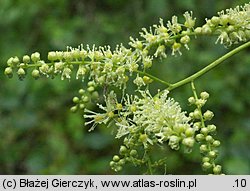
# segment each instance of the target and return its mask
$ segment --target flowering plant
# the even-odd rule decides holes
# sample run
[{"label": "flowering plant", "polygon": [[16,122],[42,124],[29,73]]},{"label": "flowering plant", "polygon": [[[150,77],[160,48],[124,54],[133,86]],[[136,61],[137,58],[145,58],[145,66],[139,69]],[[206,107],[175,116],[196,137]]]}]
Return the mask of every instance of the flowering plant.
[{"label": "flowering plant", "polygon": [[[215,116],[211,110],[203,111],[203,107],[209,98],[209,94],[205,91],[198,94],[194,82],[200,77],[227,59],[250,46],[250,3],[220,12],[217,16],[207,19],[203,26],[195,26],[196,20],[192,12],[184,12],[184,23],[179,22],[177,16],[173,16],[171,21],[165,22],[161,18],[158,24],[154,25],[148,29],[143,28],[140,33],[140,39],[130,37],[129,47],[120,44],[113,50],[108,46],[93,47],[81,45],[77,48],[67,47],[67,51],[52,51],[47,54],[48,61],[42,60],[38,51],[30,55],[24,55],[21,60],[17,56],[9,58],[4,73],[11,78],[15,71],[22,81],[30,70],[32,76],[36,79],[43,77],[50,78],[60,76],[62,80],[71,79],[74,75],[77,80],[87,81],[87,87],[79,90],[79,95],[73,98],[74,106],[70,107],[72,112],[79,110],[84,110],[85,125],[91,131],[101,124],[113,128],[116,134],[115,138],[124,140],[118,154],[114,156],[110,164],[111,168],[116,171],[120,171],[128,162],[140,166],[146,166],[149,174],[154,173],[154,168],[167,164],[167,158],[152,159],[151,152],[157,146],[169,145],[170,149],[186,153],[192,152],[193,147],[198,144],[200,149],[202,168],[209,173],[222,174],[222,167],[216,163],[216,159],[219,153],[218,148],[220,141],[215,138],[216,125],[206,124]],[[216,42],[228,47],[236,43],[240,45],[194,74],[175,83],[171,83],[151,74],[150,69],[156,62],[166,58],[170,55],[175,56],[182,55],[183,48],[189,50],[189,44],[192,38],[199,38],[199,36],[210,36],[213,35],[217,36]],[[178,102],[168,96],[170,91],[189,83],[193,94],[187,101],[196,108],[190,114],[182,110]],[[149,87],[156,83],[165,84],[165,89],[158,91],[156,95],[152,95]],[[90,110],[87,106],[90,101],[96,103],[101,112]],[[133,82],[137,87],[136,91],[132,94],[127,91],[127,85]],[[101,104],[102,98],[105,104]]]}]

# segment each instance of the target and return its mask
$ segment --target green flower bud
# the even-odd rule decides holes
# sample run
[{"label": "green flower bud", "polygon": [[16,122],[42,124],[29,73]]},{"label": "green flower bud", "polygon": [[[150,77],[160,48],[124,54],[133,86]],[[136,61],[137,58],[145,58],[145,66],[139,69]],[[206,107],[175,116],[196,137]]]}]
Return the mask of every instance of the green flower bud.
[{"label": "green flower bud", "polygon": [[92,99],[94,99],[95,100],[99,98],[99,94],[98,91],[94,91],[94,93],[93,91],[91,95]]},{"label": "green flower bud", "polygon": [[113,159],[114,162],[118,162],[120,159],[121,158],[117,155],[115,155],[114,154]]},{"label": "green flower bud", "polygon": [[208,162],[204,162],[202,166],[205,170],[207,170],[211,168],[212,166],[212,164]]},{"label": "green flower bud", "polygon": [[110,167],[113,168],[116,164],[114,161],[110,161]]},{"label": "green flower bud", "polygon": [[195,109],[194,114],[194,118],[196,119],[200,119],[200,111],[197,109]]},{"label": "green flower bud", "polygon": [[92,86],[91,86],[87,88],[87,89],[88,92],[92,92],[96,89]]},{"label": "green flower bud", "polygon": [[40,53],[36,52],[31,55],[31,60],[34,62],[36,62],[40,60]]},{"label": "green flower bud", "polygon": [[137,151],[133,149],[133,150],[130,151],[130,156],[135,157],[138,155]]},{"label": "green flower bud", "polygon": [[187,130],[186,128],[185,135],[188,137],[192,137],[193,136],[195,132],[193,128],[188,128]]},{"label": "green flower bud", "polygon": [[77,106],[72,106],[74,107],[71,107],[70,111],[74,113],[77,111]]},{"label": "green flower bud", "polygon": [[23,58],[23,62],[25,63],[29,63],[30,61],[30,56],[26,55],[24,55]]},{"label": "green flower bud", "polygon": [[221,165],[216,165],[213,169],[214,174],[221,174],[222,169]]},{"label": "green flower bud", "polygon": [[202,30],[203,31],[201,31],[203,35],[210,35],[212,33],[212,29],[206,24],[204,26],[203,24]]},{"label": "green flower bud", "polygon": [[208,149],[207,145],[203,144],[200,146],[200,151],[201,153],[205,153],[209,150]]},{"label": "green flower bud", "polygon": [[86,108],[85,107],[85,106],[82,102],[80,105],[79,103],[79,108],[82,109]]},{"label": "green flower bud", "polygon": [[10,78],[14,77],[13,76],[13,71],[11,67],[6,67],[8,68],[5,68],[4,74]]},{"label": "green flower bud", "polygon": [[38,79],[40,77],[40,73],[39,70],[35,69],[32,71],[32,77],[36,79]]},{"label": "green flower bud", "polygon": [[190,37],[188,35],[184,35],[186,36],[181,37],[180,41],[182,44],[186,44],[190,42]]},{"label": "green flower bud", "polygon": [[217,25],[220,23],[220,18],[216,16],[213,16],[211,19],[212,24]]},{"label": "green flower bud", "polygon": [[190,104],[195,104],[195,100],[196,101],[194,97],[190,97],[189,96],[188,101]]},{"label": "green flower bud", "polygon": [[145,84],[149,84],[153,82],[153,80],[147,76],[143,76],[143,78],[142,78]]},{"label": "green flower bud", "polygon": [[81,98],[84,103],[90,102],[89,101],[89,97],[87,96],[82,96]]},{"label": "green flower bud", "polygon": [[188,137],[189,138],[184,138],[182,142],[182,144],[188,147],[193,147],[195,141],[194,138]]},{"label": "green flower bud", "polygon": [[9,66],[13,66],[13,59],[15,58],[12,57],[8,59],[7,62],[8,67]]},{"label": "green flower bud", "polygon": [[200,142],[204,140],[205,138],[206,137],[202,134],[197,134],[195,138],[196,138],[196,140]]},{"label": "green flower bud", "polygon": [[210,158],[208,157],[203,157],[202,160],[203,163],[211,161],[210,160]]},{"label": "green flower bud", "polygon": [[144,143],[147,142],[148,137],[147,134],[142,134],[139,136],[139,140]]},{"label": "green flower bud", "polygon": [[212,136],[208,135],[205,137],[205,140],[210,143],[212,143],[214,140]]},{"label": "green flower bud", "polygon": [[20,62],[18,57],[14,57],[12,61],[12,64],[16,66],[16,64],[17,66]]},{"label": "green flower bud", "polygon": [[200,96],[203,100],[207,100],[209,98],[209,94],[206,92],[202,92],[201,91]]},{"label": "green flower bud", "polygon": [[209,133],[216,131],[216,126],[214,125],[209,125],[207,126],[208,132],[211,132]]},{"label": "green flower bud", "polygon": [[212,158],[216,158],[217,154],[215,151],[209,151],[208,154],[209,157]]},{"label": "green flower bud", "polygon": [[118,163],[118,165],[122,166],[125,165],[126,161],[125,159],[120,159]]},{"label": "green flower bud", "polygon": [[169,142],[169,146],[172,148],[170,149],[178,150],[179,148],[179,144],[180,138],[178,136],[172,135],[171,137],[170,135]]},{"label": "green flower bud", "polygon": [[201,129],[201,133],[205,135],[207,135],[209,131],[208,128],[204,127],[202,128]]},{"label": "green flower bud", "polygon": [[19,68],[17,72],[18,76],[20,80],[23,80],[26,74],[25,70],[23,68]]},{"label": "green flower bud", "polygon": [[57,55],[56,52],[52,51],[48,53],[48,60],[53,61],[55,61],[57,59]]},{"label": "green flower bud", "polygon": [[118,165],[113,169],[117,172],[118,172],[122,170],[123,169],[122,166]]},{"label": "green flower bud", "polygon": [[214,141],[213,142],[213,146],[216,147],[220,146],[220,141],[216,140]]},{"label": "green flower bud", "polygon": [[75,97],[72,99],[74,103],[79,103],[79,98],[77,97]]},{"label": "green flower bud", "polygon": [[79,89],[78,93],[81,95],[83,95],[85,92],[85,90],[83,89]]},{"label": "green flower bud", "polygon": [[128,151],[127,147],[123,145],[120,147],[119,153],[122,155],[125,155]]},{"label": "green flower bud", "polygon": [[200,27],[196,27],[198,28],[195,28],[194,32],[197,34],[201,34],[202,32],[202,28]]}]

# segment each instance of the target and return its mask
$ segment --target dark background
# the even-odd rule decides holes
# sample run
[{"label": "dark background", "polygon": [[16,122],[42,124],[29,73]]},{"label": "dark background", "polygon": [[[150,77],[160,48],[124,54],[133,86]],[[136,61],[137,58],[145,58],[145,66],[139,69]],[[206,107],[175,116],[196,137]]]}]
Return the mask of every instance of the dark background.
[{"label": "dark background", "polygon": [[[23,81],[19,81],[16,77],[10,80],[3,75],[6,60],[11,56],[29,54],[39,51],[45,60],[48,50],[65,50],[67,45],[75,47],[81,43],[113,46],[122,43],[127,46],[129,36],[138,37],[138,33],[142,27],[148,27],[159,22],[160,16],[166,22],[174,15],[181,16],[186,10],[192,10],[197,18],[197,25],[202,25],[205,19],[214,15],[221,10],[248,2],[241,0],[174,0],[35,0],[0,0],[0,130],[0,174],[113,174],[109,166],[109,162],[119,149],[119,141],[115,140],[109,129],[100,126],[96,131],[88,133],[81,113],[75,114],[70,113],[69,108],[73,105],[71,99],[82,85],[79,81],[67,81],[43,79],[36,81],[28,77]],[[218,132],[217,136],[222,142],[218,162],[223,165],[224,173],[229,174],[250,174],[250,70],[250,58],[248,49],[231,58],[216,69],[202,77],[197,83],[198,91],[208,91],[211,97],[206,106],[216,114],[212,122],[217,125]],[[182,79],[186,76],[192,74],[230,50],[214,43],[216,38],[207,38],[192,39],[189,51],[184,50],[181,57],[169,58],[159,63],[153,69],[152,73],[172,82]],[[155,155],[161,155],[168,156],[167,173],[176,174],[203,174],[200,167],[200,156],[197,148],[192,154],[182,154],[168,150],[159,152],[156,148]],[[192,93],[188,84],[171,93],[184,109],[190,111],[187,100]],[[128,166],[120,174],[141,174],[143,169]],[[158,173],[163,173],[161,168]]]}]

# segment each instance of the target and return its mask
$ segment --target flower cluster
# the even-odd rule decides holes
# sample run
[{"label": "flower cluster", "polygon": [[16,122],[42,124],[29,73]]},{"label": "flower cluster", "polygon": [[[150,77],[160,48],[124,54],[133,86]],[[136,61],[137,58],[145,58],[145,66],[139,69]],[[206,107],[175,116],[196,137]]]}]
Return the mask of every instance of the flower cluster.
[{"label": "flower cluster", "polygon": [[[100,108],[106,112],[104,113],[97,113],[86,109],[85,118],[90,118],[90,120],[85,123],[87,125],[92,124],[91,130],[93,130],[96,125],[102,123],[115,125],[117,129],[116,138],[124,138],[124,142],[121,148],[122,150],[126,150],[128,152],[120,152],[123,157],[124,162],[131,161],[135,162],[135,158],[140,156],[134,153],[137,152],[138,148],[142,148],[146,151],[156,144],[163,144],[167,143],[172,150],[178,150],[182,144],[187,152],[190,152],[195,142],[195,129],[190,126],[190,118],[185,115],[185,112],[182,112],[179,104],[171,98],[168,98],[168,91],[166,90],[153,97],[151,95],[148,90],[145,91],[140,91],[141,96],[126,96],[120,104],[117,100],[116,95],[112,90],[106,98],[106,106],[99,105]],[[111,167],[118,168],[114,160],[113,161]],[[133,153],[132,156],[129,154]]]},{"label": "flower cluster", "polygon": [[191,105],[195,105],[196,109],[188,115],[194,120],[193,127],[193,128],[197,130],[197,133],[195,137],[196,141],[200,143],[200,152],[203,156],[202,161],[202,166],[204,170],[207,170],[212,169],[213,173],[216,174],[221,174],[222,172],[222,168],[220,165],[216,165],[215,163],[215,159],[216,159],[218,155],[218,151],[217,149],[220,145],[220,141],[215,139],[213,136],[215,134],[216,130],[216,126],[212,124],[210,125],[206,125],[205,122],[210,121],[213,117],[214,115],[212,111],[208,110],[206,112],[202,113],[201,109],[205,104],[206,103],[208,98],[209,98],[209,94],[206,92],[202,92],[199,99],[195,92],[194,97],[190,97],[188,100]]},{"label": "flower cluster", "polygon": [[[53,77],[60,75],[62,80],[67,79],[71,79],[72,75],[76,74],[76,79],[80,79],[83,80],[87,78],[91,81],[94,81],[97,86],[114,86],[122,88],[125,88],[127,82],[132,75],[133,72],[142,75],[135,79],[135,84],[139,86],[146,85],[153,80],[142,74],[148,69],[152,67],[154,58],[163,58],[167,57],[167,48],[169,47],[173,56],[177,53],[181,54],[181,46],[188,48],[187,44],[189,43],[190,39],[189,35],[193,30],[195,22],[195,18],[192,18],[192,13],[186,12],[184,15],[186,23],[180,24],[176,16],[173,16],[172,21],[169,21],[164,25],[162,18],[159,25],[153,25],[154,31],[151,26],[148,32],[144,27],[140,33],[142,40],[135,39],[131,37],[129,42],[130,48],[126,48],[123,44],[119,45],[112,51],[109,46],[99,47],[93,46],[92,48],[87,45],[85,49],[82,44],[77,48],[68,47],[66,51],[54,51],[48,52],[47,58],[48,62],[40,58],[40,53],[36,52],[30,55],[25,55],[21,60],[17,57],[11,57],[7,62],[7,68],[5,69],[5,73],[8,77],[12,77],[15,70],[21,80],[26,76],[28,68],[32,68],[32,76],[36,79],[42,76]],[[144,81],[137,81],[145,77]],[[76,67],[77,73],[73,72]]]},{"label": "flower cluster", "polygon": [[224,45],[229,46],[237,43],[246,41],[250,39],[250,3],[249,3],[242,6],[237,6],[236,8],[232,9],[232,8],[224,10],[218,13],[218,16],[214,16],[210,19],[206,19],[206,24],[201,27],[196,28],[195,31],[198,34],[202,33],[203,34],[212,34],[219,35],[217,42],[219,42]]}]

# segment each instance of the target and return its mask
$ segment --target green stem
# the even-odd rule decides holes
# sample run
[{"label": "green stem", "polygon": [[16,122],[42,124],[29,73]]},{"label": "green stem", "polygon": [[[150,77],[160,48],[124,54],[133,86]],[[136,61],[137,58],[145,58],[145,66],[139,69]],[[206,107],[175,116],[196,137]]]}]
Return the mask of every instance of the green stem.
[{"label": "green stem", "polygon": [[147,76],[155,81],[156,81],[163,84],[167,86],[170,86],[171,84],[154,76],[145,72],[139,71],[135,71],[138,73],[142,75],[143,75]]},{"label": "green stem", "polygon": [[204,68],[192,75],[182,80],[170,85],[167,89],[170,91],[184,85],[193,81],[203,75],[217,66],[223,62],[227,59],[231,57],[235,54],[246,48],[250,46],[250,41],[242,45],[229,52],[213,62]]}]

